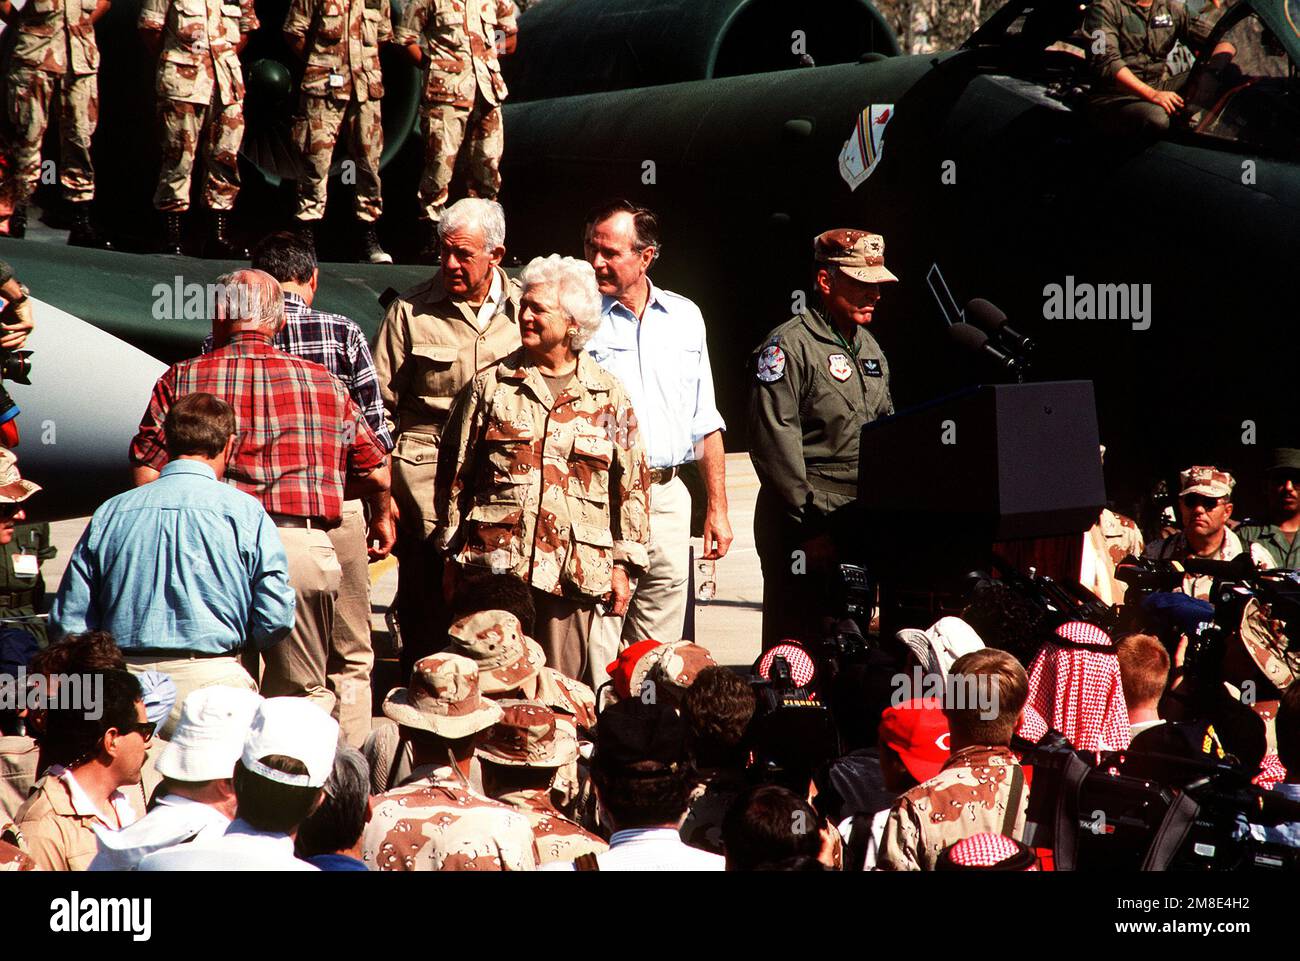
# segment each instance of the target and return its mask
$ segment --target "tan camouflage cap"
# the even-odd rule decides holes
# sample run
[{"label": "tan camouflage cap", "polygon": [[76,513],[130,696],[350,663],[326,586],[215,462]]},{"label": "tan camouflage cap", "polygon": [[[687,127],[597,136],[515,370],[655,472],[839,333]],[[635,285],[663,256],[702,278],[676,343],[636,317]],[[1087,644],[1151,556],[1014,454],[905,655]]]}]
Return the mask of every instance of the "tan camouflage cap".
[{"label": "tan camouflage cap", "polygon": [[813,238],[815,262],[835,265],[849,276],[857,280],[870,283],[896,282],[898,278],[884,266],[884,238],[879,234],[847,228],[840,228],[826,231]]},{"label": "tan camouflage cap", "polygon": [[661,645],[645,653],[637,662],[632,672],[630,687],[631,697],[638,697],[647,680],[665,684],[684,690],[692,684],[700,671],[707,667],[716,666],[716,662],[708,650],[690,641],[682,640]]},{"label": "tan camouflage cap", "polygon": [[544,705],[534,701],[520,700],[497,701],[504,714],[475,751],[481,759],[502,765],[553,768],[562,766],[576,759],[578,755],[578,743],[571,731],[558,725],[557,715]]},{"label": "tan camouflage cap", "polygon": [[22,478],[17,467],[17,456],[8,448],[0,448],[0,503],[15,503],[23,501],[43,489],[38,485]]},{"label": "tan camouflage cap", "polygon": [[382,706],[383,713],[400,725],[428,731],[447,738],[461,738],[488,728],[501,718],[501,707],[481,695],[477,664],[469,658],[444,652],[423,658],[416,662],[409,687],[391,689]]},{"label": "tan camouflage cap", "polygon": [[1286,690],[1294,681],[1296,673],[1300,668],[1300,654],[1289,651],[1289,640],[1268,616],[1258,599],[1252,597],[1246,604],[1239,633],[1246,651],[1265,676],[1280,690]]},{"label": "tan camouflage cap", "polygon": [[1213,497],[1230,497],[1236,482],[1232,475],[1213,466],[1195,466],[1180,472],[1180,497],[1191,494],[1197,494]]},{"label": "tan camouflage cap", "polygon": [[480,676],[480,687],[484,694],[497,694],[517,689],[526,680],[536,675],[537,669],[530,661],[522,626],[516,616],[503,610],[491,610],[478,612],[460,619],[451,626],[448,633],[453,642],[444,652],[462,655],[476,662]]}]

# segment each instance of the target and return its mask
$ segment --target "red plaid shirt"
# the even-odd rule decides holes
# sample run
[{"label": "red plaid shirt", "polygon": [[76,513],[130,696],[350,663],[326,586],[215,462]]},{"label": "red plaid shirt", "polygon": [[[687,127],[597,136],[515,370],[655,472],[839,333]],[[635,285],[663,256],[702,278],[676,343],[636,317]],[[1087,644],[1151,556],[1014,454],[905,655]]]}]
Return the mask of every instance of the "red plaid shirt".
[{"label": "red plaid shirt", "polygon": [[243,331],[212,353],[175,364],[159,378],[129,453],[132,463],[160,470],[168,461],[162,425],[173,401],[192,392],[208,392],[232,405],[240,434],[227,469],[226,480],[260,500],[267,512],[335,521],[340,517],[345,476],[361,477],[383,465],[386,453],[345,389],[324,367],[275,349],[267,336]]}]

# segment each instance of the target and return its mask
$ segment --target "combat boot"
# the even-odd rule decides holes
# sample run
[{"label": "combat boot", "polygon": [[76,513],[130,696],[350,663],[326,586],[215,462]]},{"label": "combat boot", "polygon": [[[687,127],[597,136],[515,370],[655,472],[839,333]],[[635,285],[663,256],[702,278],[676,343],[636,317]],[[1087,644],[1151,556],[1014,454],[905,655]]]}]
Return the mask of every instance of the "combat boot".
[{"label": "combat boot", "polygon": [[91,222],[90,201],[71,203],[72,219],[70,232],[67,243],[72,246],[110,250],[112,246],[95,228]]},{"label": "combat boot", "polygon": [[9,218],[9,229],[8,236],[12,239],[25,239],[27,223],[27,209],[25,203],[15,207]]},{"label": "combat boot", "polygon": [[219,259],[245,260],[249,259],[249,250],[233,240],[230,224],[230,211],[214,210],[211,213],[211,232],[205,254],[208,258]]},{"label": "combat boot", "polygon": [[166,255],[182,256],[183,252],[182,242],[184,213],[180,211],[169,211],[164,213],[165,223],[165,238],[161,252]]},{"label": "combat boot", "polygon": [[391,256],[383,250],[377,238],[376,227],[373,222],[360,222],[361,244],[361,261],[373,264],[391,264],[393,261]]},{"label": "combat boot", "polygon": [[441,253],[437,221],[420,220],[421,236],[421,248],[418,259],[421,264],[436,266],[440,265]]}]

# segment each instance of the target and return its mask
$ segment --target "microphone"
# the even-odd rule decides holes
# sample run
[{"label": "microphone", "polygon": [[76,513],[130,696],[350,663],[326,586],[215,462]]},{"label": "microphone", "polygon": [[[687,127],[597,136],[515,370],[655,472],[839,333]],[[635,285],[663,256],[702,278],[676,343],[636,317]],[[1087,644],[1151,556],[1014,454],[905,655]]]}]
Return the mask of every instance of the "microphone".
[{"label": "microphone", "polygon": [[963,316],[970,323],[982,329],[1002,342],[1007,349],[1017,353],[1029,353],[1033,351],[1034,345],[1032,340],[1007,326],[1007,318],[1004,312],[992,303],[982,298],[975,298],[967,302]]},{"label": "microphone", "polygon": [[950,336],[961,347],[972,352],[981,353],[990,358],[1000,367],[1008,371],[1018,371],[1022,364],[1022,359],[1002,350],[990,342],[987,334],[968,323],[952,324],[949,329]]}]

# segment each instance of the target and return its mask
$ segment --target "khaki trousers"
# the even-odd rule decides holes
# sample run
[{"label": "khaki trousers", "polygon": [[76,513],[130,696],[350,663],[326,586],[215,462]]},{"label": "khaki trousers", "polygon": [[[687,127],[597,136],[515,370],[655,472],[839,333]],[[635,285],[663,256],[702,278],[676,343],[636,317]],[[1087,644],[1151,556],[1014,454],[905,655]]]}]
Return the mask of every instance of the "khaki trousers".
[{"label": "khaki trousers", "polygon": [[353,747],[360,747],[370,730],[372,710],[371,679],[374,657],[370,626],[370,587],[366,539],[367,529],[362,502],[357,499],[344,502],[341,525],[328,533],[341,569],[341,579],[334,610],[334,623],[327,660],[327,684],[337,701],[335,713],[346,741]]},{"label": "khaki trousers", "polygon": [[257,691],[257,684],[237,656],[219,657],[198,657],[179,652],[175,658],[159,659],[156,654],[133,655],[128,652],[124,653],[128,670],[135,675],[153,671],[169,675],[176,689],[176,699],[168,717],[159,730],[158,737],[164,740],[171,740],[180,717],[183,701],[193,691],[206,687],[221,686]]},{"label": "khaki trousers", "polygon": [[532,594],[536,611],[534,638],[545,652],[547,665],[574,679],[583,680],[591,637],[592,623],[598,603],[593,599],[576,600],[533,589]]},{"label": "khaki trousers", "polygon": [[[328,713],[333,713],[336,698],[327,685],[327,662],[334,629],[336,599],[340,588],[342,571],[329,535],[323,530],[292,527],[277,527],[288,561],[290,583],[295,592],[295,623],[290,635],[260,653],[263,663],[261,689],[264,696],[305,696]],[[256,659],[256,651],[249,656]]]},{"label": "khaki trousers", "polygon": [[608,679],[607,666],[627,645],[649,638],[664,643],[680,640],[684,626],[688,597],[691,502],[690,493],[679,477],[665,484],[652,486],[650,501],[650,519],[649,568],[633,584],[633,594],[626,617],[604,615],[599,606],[592,625],[589,646],[590,684],[595,690]]}]

